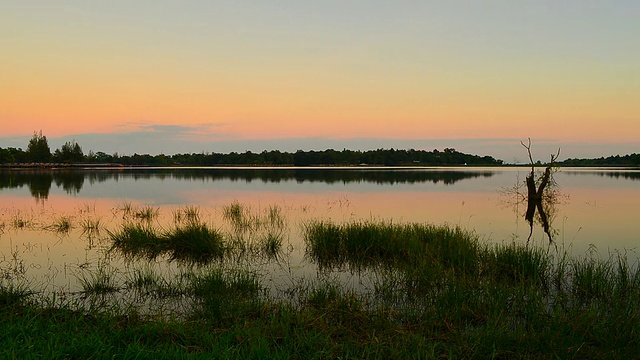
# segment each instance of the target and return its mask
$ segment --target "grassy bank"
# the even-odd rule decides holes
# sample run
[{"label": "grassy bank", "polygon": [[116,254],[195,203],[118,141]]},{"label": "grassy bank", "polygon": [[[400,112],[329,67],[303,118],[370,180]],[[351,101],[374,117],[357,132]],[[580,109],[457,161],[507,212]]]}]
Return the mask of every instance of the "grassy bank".
[{"label": "grassy bank", "polygon": [[[152,272],[142,271],[127,281],[129,287],[150,298],[162,297],[189,303],[181,317],[151,315],[99,300],[111,294],[108,287],[91,288],[101,277],[87,281],[84,298],[57,302],[38,298],[37,290],[4,281],[0,287],[0,315],[3,325],[0,331],[0,358],[121,358],[405,358],[635,358],[640,351],[640,274],[635,263],[629,265],[623,253],[605,260],[592,256],[575,258],[553,251],[516,244],[490,245],[480,242],[475,235],[450,227],[417,224],[397,224],[385,222],[355,222],[343,224],[318,221],[304,225],[307,257],[324,273],[340,270],[370,274],[375,283],[370,292],[356,292],[332,278],[319,276],[303,284],[293,284],[289,297],[270,298],[260,276],[248,270],[221,270],[214,266],[167,280]],[[135,248],[174,252],[177,247],[191,253],[196,250],[182,240],[219,241],[218,233],[189,225],[200,224],[194,215],[178,229],[195,231],[189,234],[172,231],[144,233],[145,228],[125,228],[112,235],[114,243],[122,241]],[[245,221],[244,210],[235,205],[224,210],[239,233],[250,231],[252,222]],[[219,249],[227,249],[232,242],[223,239]]]}]

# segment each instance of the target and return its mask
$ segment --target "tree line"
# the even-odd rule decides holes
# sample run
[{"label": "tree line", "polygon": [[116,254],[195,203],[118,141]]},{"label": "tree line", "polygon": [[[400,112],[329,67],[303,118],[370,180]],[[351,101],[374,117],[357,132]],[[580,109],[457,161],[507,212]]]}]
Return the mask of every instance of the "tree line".
[{"label": "tree line", "polygon": [[67,142],[52,153],[46,137],[41,131],[34,133],[28,144],[26,152],[19,148],[12,148],[14,147],[4,148],[0,147],[0,164],[25,163],[48,163],[52,162],[61,163],[81,163],[87,160],[80,145],[74,141]]},{"label": "tree line", "polygon": [[622,156],[619,155],[589,159],[584,159],[570,158],[557,163],[562,166],[621,166],[640,167],[640,154],[632,153],[634,154],[630,154]]},{"label": "tree line", "polygon": [[[34,132],[25,150],[12,147],[4,148],[0,147],[0,164],[51,163],[74,164],[119,164],[127,166],[214,166],[237,165],[260,166],[282,166],[286,165],[303,166],[340,166],[363,165],[409,166],[414,165],[442,166],[449,165],[502,165],[504,161],[488,156],[481,156],[462,153],[452,148],[445,148],[443,152],[436,149],[431,151],[394,149],[380,149],[365,151],[328,149],[321,151],[311,151],[282,152],[277,150],[265,151],[258,153],[248,151],[241,153],[234,152],[226,153],[192,153],[168,155],[163,154],[155,155],[143,154],[123,155],[89,151],[86,155],[81,146],[75,141],[67,142],[52,152],[47,139],[41,132]],[[560,166],[625,166],[640,167],[640,154],[634,153],[622,156],[618,155],[589,159],[568,159],[556,163]]]},{"label": "tree line", "polygon": [[414,165],[501,165],[503,162],[490,156],[481,156],[462,153],[452,148],[445,148],[443,152],[436,149],[432,151],[419,150],[381,149],[367,151],[341,150],[328,149],[323,151],[310,151],[282,152],[277,150],[265,151],[258,153],[248,151],[241,153],[234,152],[226,153],[198,153],[167,155],[163,154],[155,155],[143,154],[123,155],[89,151],[88,155],[84,153],[81,146],[75,141],[67,142],[52,153],[46,137],[41,131],[35,133],[29,142],[26,151],[16,148],[0,148],[0,164],[29,163],[102,164],[118,164],[129,166],[207,166],[223,165],[276,166],[291,165],[300,166],[326,165],[331,166],[370,165],[382,165],[391,166]]}]

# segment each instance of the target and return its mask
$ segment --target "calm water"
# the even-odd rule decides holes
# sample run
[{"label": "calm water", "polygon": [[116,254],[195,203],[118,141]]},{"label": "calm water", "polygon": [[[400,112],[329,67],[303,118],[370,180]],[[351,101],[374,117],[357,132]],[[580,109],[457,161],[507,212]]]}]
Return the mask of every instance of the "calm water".
[{"label": "calm water", "polygon": [[[159,211],[157,226],[168,226],[175,212],[186,206],[198,206],[202,219],[221,228],[225,227],[222,217],[223,208],[237,201],[259,214],[274,206],[279,206],[286,221],[286,233],[283,247],[285,255],[276,262],[266,262],[256,266],[271,275],[270,282],[290,281],[292,277],[303,277],[318,271],[304,256],[305,246],[300,233],[304,223],[312,219],[329,219],[334,221],[385,220],[396,222],[422,222],[460,226],[476,233],[486,242],[526,242],[530,231],[529,225],[524,219],[526,204],[520,203],[514,189],[523,184],[529,168],[343,169],[286,168],[276,169],[220,169],[216,168],[158,169],[145,168],[60,171],[0,171],[0,269],[5,279],[20,275],[53,291],[77,291],[79,277],[87,269],[95,269],[106,262],[116,269],[131,267],[129,263],[108,250],[108,236],[105,230],[97,234],[82,233],[81,223],[89,219],[98,220],[105,229],[115,229],[122,224],[121,210],[125,207],[151,207]],[[595,248],[603,258],[614,251],[625,251],[635,257],[635,250],[640,240],[637,230],[640,211],[636,203],[640,198],[640,170],[576,169],[565,168],[555,174],[559,195],[549,212],[553,236],[558,244],[574,254],[582,255]],[[73,229],[68,233],[50,231],[51,225],[65,215],[72,219]],[[541,227],[535,224],[530,242],[545,247],[548,241]],[[180,264],[156,264],[172,271],[179,271]],[[363,281],[345,274],[349,281]]]}]

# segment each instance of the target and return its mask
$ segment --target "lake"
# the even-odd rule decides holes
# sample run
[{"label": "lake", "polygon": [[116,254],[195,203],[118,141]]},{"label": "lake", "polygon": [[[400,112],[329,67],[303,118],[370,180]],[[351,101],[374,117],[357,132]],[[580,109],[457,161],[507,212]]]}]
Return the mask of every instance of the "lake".
[{"label": "lake", "polygon": [[[274,294],[291,283],[310,277],[328,275],[305,256],[303,229],[310,221],[321,220],[337,222],[363,221],[416,222],[457,226],[475,233],[483,242],[496,243],[520,242],[551,249],[548,237],[537,222],[532,229],[523,217],[527,207],[521,200],[529,167],[469,168],[308,168],[128,168],[53,170],[0,170],[0,271],[3,279],[22,279],[55,295],[78,293],[90,272],[106,267],[118,275],[120,281],[125,282],[130,271],[137,271],[143,266],[151,266],[163,273],[177,274],[194,265],[162,258],[132,260],[112,249],[110,238],[128,221],[127,216],[140,217],[145,210],[154,213],[148,220],[156,228],[167,230],[179,215],[195,209],[200,219],[232,238],[237,230],[225,215],[234,204],[263,225],[274,212],[283,222],[276,228],[256,228],[242,234],[248,242],[276,233],[283,240],[278,256],[235,257],[221,265],[227,268],[248,267],[262,274]],[[599,257],[606,258],[617,251],[635,260],[639,237],[637,231],[640,210],[635,202],[640,198],[640,171],[636,169],[563,168],[554,174],[556,197],[547,207],[553,240],[561,250],[579,256],[596,253]],[[344,269],[333,269],[329,273],[354,286],[367,286],[367,277]]]}]

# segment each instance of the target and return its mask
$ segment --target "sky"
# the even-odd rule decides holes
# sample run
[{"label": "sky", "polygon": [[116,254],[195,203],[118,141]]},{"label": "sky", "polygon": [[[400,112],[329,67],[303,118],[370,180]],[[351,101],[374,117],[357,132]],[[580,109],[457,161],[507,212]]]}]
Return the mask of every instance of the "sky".
[{"label": "sky", "polygon": [[75,139],[86,152],[158,154],[277,150],[371,149],[384,148],[433,150],[448,147],[464,152],[493,156],[508,162],[528,161],[520,142],[531,138],[534,157],[546,159],[560,147],[562,159],[640,153],[640,0],[450,0],[383,1],[379,0],[267,1],[144,0],[74,1],[0,0],[0,147],[26,147],[34,131],[42,131],[53,149]]}]

